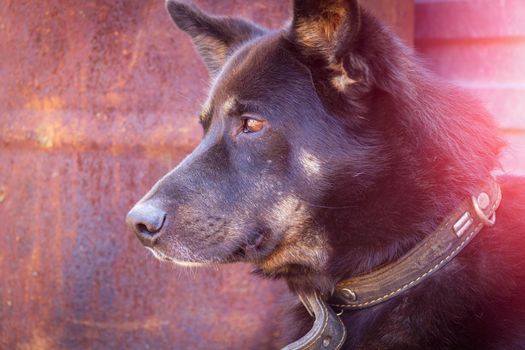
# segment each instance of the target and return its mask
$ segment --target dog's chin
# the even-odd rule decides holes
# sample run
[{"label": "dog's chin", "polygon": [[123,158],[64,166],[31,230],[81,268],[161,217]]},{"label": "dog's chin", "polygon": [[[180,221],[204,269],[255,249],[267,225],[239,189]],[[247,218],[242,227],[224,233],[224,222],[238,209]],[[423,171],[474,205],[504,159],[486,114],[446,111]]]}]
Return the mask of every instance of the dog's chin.
[{"label": "dog's chin", "polygon": [[204,262],[190,261],[180,260],[176,258],[167,255],[161,251],[155,248],[151,248],[147,247],[147,248],[154,256],[157,259],[164,262],[169,262],[180,266],[187,267],[200,267],[210,265],[214,262]]}]

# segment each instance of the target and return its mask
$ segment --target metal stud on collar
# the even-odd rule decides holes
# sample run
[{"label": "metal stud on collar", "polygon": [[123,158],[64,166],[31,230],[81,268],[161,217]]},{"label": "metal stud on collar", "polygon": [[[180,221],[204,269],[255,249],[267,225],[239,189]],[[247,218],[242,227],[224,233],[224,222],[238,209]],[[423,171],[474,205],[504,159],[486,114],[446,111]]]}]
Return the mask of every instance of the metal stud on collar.
[{"label": "metal stud on collar", "polygon": [[490,199],[488,195],[483,191],[477,198],[472,195],[472,201],[474,210],[477,215],[484,225],[489,226],[493,226],[496,221],[496,212],[494,211],[490,218],[482,210],[487,209],[490,203]]},{"label": "metal stud on collar", "polygon": [[357,296],[355,292],[352,290],[348,288],[344,288],[340,290],[340,292],[343,296],[351,301],[355,301],[357,300]]}]

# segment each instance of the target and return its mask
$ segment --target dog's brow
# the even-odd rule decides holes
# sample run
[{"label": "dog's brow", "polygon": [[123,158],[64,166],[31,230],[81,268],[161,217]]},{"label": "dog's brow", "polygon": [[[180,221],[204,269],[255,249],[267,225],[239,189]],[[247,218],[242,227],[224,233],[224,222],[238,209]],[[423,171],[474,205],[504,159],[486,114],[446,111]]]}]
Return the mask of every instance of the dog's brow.
[{"label": "dog's brow", "polygon": [[210,117],[208,114],[202,113],[200,114],[199,115],[199,122],[204,125],[208,124],[209,123],[211,118]]},{"label": "dog's brow", "polygon": [[204,116],[211,116],[212,112],[212,105],[210,101],[208,101],[204,103],[201,109],[201,115]]},{"label": "dog's brow", "polygon": [[202,106],[202,107],[201,111],[199,115],[199,121],[203,126],[207,125],[211,121],[212,111],[212,107],[211,103],[207,102]]},{"label": "dog's brow", "polygon": [[222,112],[226,115],[230,114],[236,106],[237,104],[236,97],[234,96],[230,96],[224,103],[222,107]]}]

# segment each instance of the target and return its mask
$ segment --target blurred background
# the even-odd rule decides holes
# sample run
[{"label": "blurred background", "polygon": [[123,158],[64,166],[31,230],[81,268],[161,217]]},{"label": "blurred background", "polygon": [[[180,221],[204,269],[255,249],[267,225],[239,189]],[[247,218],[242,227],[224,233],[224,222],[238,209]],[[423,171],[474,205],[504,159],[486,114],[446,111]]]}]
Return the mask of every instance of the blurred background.
[{"label": "blurred background", "polygon": [[[155,261],[123,223],[125,214],[162,174],[173,168],[198,142],[202,134],[196,117],[208,85],[208,76],[189,39],[175,28],[164,9],[164,0],[1,0],[0,5],[0,223],[3,232],[0,236],[0,349],[272,349],[280,345],[280,321],[286,310],[286,288],[281,283],[261,280],[249,274],[250,267],[242,265],[186,270]],[[428,66],[447,79],[478,95],[493,113],[510,144],[501,161],[506,172],[525,175],[525,0],[362,0],[362,4],[373,11],[422,54]],[[290,17],[290,0],[195,0],[200,7],[216,14],[238,14],[271,28],[279,28]]]}]

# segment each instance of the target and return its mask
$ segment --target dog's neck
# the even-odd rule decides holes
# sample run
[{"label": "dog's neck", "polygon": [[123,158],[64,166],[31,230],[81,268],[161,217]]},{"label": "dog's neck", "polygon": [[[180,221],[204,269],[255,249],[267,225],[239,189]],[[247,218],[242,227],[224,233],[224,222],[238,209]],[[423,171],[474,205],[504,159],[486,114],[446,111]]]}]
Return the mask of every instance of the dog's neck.
[{"label": "dog's neck", "polygon": [[[407,252],[431,233],[447,213],[463,198],[459,196],[456,200],[452,199],[447,195],[440,194],[441,187],[446,188],[446,185],[433,184],[433,191],[426,192],[414,187],[418,180],[398,181],[385,179],[383,183],[366,193],[353,209],[336,215],[344,216],[326,223],[329,228],[333,252],[331,256],[332,262],[327,265],[334,267],[328,273],[336,279],[346,278],[366,273],[380,266],[396,260]],[[469,194],[464,191],[463,196]]]},{"label": "dog's neck", "polygon": [[338,284],[332,305],[343,308],[354,309],[366,308],[386,301],[430,278],[459,254],[476,236],[483,228],[493,226],[496,219],[496,212],[501,200],[501,190],[495,179],[490,178],[480,188],[474,196],[466,195],[461,203],[445,217],[436,229],[421,242],[402,257],[394,262],[385,265],[369,273],[341,281]]},{"label": "dog's neck", "polygon": [[[412,188],[403,181],[398,184],[385,181],[383,192],[378,185],[368,192],[350,208],[340,209],[318,208],[319,212],[317,224],[322,226],[311,229],[325,234],[329,243],[329,259],[324,266],[287,266],[283,274],[277,273],[269,276],[283,278],[293,292],[309,293],[314,290],[326,294],[333,292],[337,283],[343,279],[367,273],[379,267],[397,260],[420,242],[434,230],[443,218],[463,197],[458,197],[458,201],[451,201],[449,197],[441,198],[431,193],[423,193]],[[340,203],[343,208],[345,202],[336,200],[332,203]],[[397,202],[402,197],[403,202]],[[464,191],[463,196],[469,194]]]},{"label": "dog's neck", "polygon": [[[311,346],[322,347],[315,342],[326,339],[326,345],[334,345],[337,350],[346,338],[346,331],[339,317],[333,312],[332,308],[354,310],[372,307],[394,298],[430,278],[459,254],[474,238],[484,227],[495,225],[496,211],[501,200],[501,191],[497,182],[491,178],[480,188],[477,195],[464,199],[457,208],[448,214],[436,229],[420,243],[401,258],[393,263],[387,264],[367,274],[343,280],[338,283],[334,293],[322,296],[318,291],[308,294],[299,291],[298,296],[312,316],[316,318],[313,328],[301,339],[290,345],[286,349],[303,349]],[[321,323],[331,325],[323,328]],[[330,304],[331,308],[327,306],[326,301]],[[319,306],[316,310],[315,305]]]},{"label": "dog's neck", "polygon": [[305,269],[301,278],[285,278],[293,291],[314,289],[324,293],[331,293],[339,281],[355,276],[365,274],[378,268],[396,261],[429,236],[450,212],[471,195],[468,188],[455,187],[445,181],[425,181],[423,186],[421,180],[404,177],[398,181],[387,179],[375,186],[349,209],[319,209],[324,214],[319,221],[328,236],[331,249],[330,258],[327,264],[330,268],[315,270]]}]

